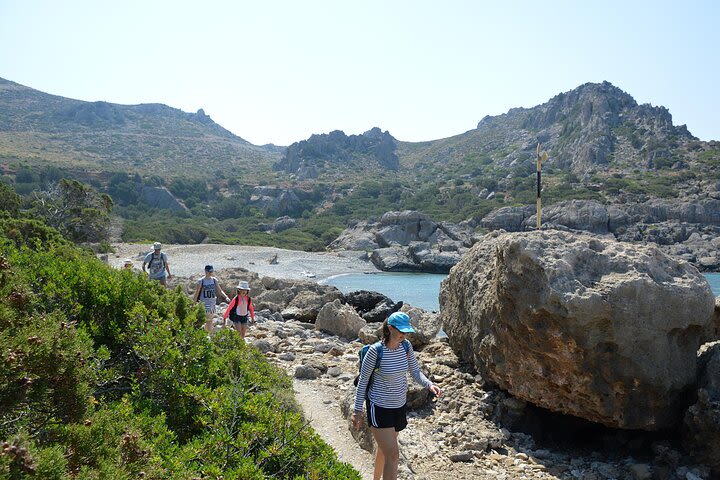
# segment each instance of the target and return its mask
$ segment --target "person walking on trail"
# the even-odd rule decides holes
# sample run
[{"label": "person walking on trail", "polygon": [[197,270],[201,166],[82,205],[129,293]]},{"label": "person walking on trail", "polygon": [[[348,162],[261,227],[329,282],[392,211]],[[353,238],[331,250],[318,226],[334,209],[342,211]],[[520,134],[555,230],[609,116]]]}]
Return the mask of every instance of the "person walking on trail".
[{"label": "person walking on trail", "polygon": [[206,314],[206,322],[204,328],[208,333],[212,332],[213,324],[212,322],[213,316],[216,312],[217,299],[219,294],[229,303],[230,299],[222,289],[217,279],[213,276],[214,270],[213,265],[206,265],[204,269],[205,275],[198,282],[194,296],[195,302],[203,301]]},{"label": "person walking on trail", "polygon": [[162,244],[156,241],[153,245],[153,252],[148,253],[145,257],[142,266],[143,272],[148,273],[146,269],[146,264],[149,270],[148,278],[159,281],[163,286],[167,286],[167,279],[171,278],[172,276],[170,272],[166,254],[161,252]]},{"label": "person walking on trail", "polygon": [[224,314],[224,318],[230,318],[234,329],[239,332],[240,336],[244,339],[246,335],[249,320],[255,321],[254,309],[250,295],[250,288],[247,281],[240,281],[237,287],[237,294],[230,302]]},{"label": "person walking on trail", "polygon": [[[393,312],[383,324],[383,340],[367,350],[362,363],[356,393],[352,422],[355,429],[360,429],[363,419],[363,403],[366,404],[368,424],[378,447],[375,461],[374,480],[396,480],[399,462],[398,434],[407,426],[406,406],[408,385],[407,380],[407,372],[411,373],[415,381],[425,387],[433,394],[439,397],[443,396],[443,391],[424,376],[420,369],[410,342],[405,338],[405,334],[414,332],[409,316],[403,312]],[[378,368],[378,354],[381,360]]]}]

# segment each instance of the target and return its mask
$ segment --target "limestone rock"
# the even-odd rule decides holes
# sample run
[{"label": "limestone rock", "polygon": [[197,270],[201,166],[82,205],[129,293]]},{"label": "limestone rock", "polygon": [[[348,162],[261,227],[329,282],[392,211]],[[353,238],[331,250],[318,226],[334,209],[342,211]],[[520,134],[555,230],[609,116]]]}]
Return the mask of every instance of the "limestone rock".
[{"label": "limestone rock", "polygon": [[294,317],[298,320],[313,323],[321,308],[328,303],[342,298],[342,294],[338,291],[331,292],[324,294],[320,294],[309,291],[302,291],[293,298],[288,307],[291,308],[296,307],[300,312]]},{"label": "limestone rock", "polygon": [[315,324],[315,329],[320,330],[346,338],[354,339],[358,336],[358,332],[367,324],[355,311],[351,306],[342,304],[339,299],[324,305],[318,314]]},{"label": "limestone rock", "polygon": [[688,263],[672,259],[653,247],[628,244],[590,235],[555,231],[491,234],[473,247],[442,284],[440,299],[444,325],[450,344],[460,357],[472,362],[483,377],[522,399],[545,408],[618,428],[656,430],[676,426],[681,418],[685,393],[694,386],[696,369],[695,354],[703,332],[709,326],[715,300],[704,277]]},{"label": "limestone rock", "polygon": [[358,333],[359,338],[363,344],[371,344],[379,341],[382,336],[382,323],[376,322],[366,324]]}]

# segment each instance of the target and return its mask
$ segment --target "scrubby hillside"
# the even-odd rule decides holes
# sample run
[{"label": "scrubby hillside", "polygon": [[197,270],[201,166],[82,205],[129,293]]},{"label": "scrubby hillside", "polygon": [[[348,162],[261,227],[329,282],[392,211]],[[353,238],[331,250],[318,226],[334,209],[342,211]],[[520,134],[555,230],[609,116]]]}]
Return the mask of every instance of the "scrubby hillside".
[{"label": "scrubby hillside", "polygon": [[235,168],[267,169],[279,156],[278,150],[272,146],[262,147],[253,145],[228,131],[216,123],[200,109],[195,113],[188,113],[162,104],[120,105],[102,101],[88,102],[47,94],[0,78],[0,164],[11,171],[24,162],[37,166],[69,167],[76,170],[79,175],[85,170],[104,172],[147,172],[167,178],[185,174],[206,179],[218,171]]}]

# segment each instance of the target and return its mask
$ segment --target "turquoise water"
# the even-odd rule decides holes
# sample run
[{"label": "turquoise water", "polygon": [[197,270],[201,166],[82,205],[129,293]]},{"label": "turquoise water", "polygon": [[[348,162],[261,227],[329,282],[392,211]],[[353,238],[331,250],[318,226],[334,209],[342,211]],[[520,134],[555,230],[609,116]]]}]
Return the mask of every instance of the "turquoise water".
[{"label": "turquoise water", "polygon": [[371,274],[351,274],[332,277],[322,282],[335,286],[344,293],[360,290],[368,290],[382,293],[394,301],[402,301],[411,305],[419,307],[429,311],[439,311],[439,297],[440,283],[447,275],[441,274],[407,273],[375,273]]},{"label": "turquoise water", "polygon": [[[412,305],[431,311],[439,311],[439,296],[440,282],[447,276],[438,274],[402,273],[377,273],[375,274],[351,274],[332,277],[323,282],[337,287],[344,293],[360,290],[376,291],[384,294],[396,302],[401,300]],[[710,273],[705,275],[715,296],[720,296],[720,273]]]},{"label": "turquoise water", "polygon": [[705,274],[706,278],[707,278],[714,295],[716,296],[720,296],[720,273],[709,273]]}]

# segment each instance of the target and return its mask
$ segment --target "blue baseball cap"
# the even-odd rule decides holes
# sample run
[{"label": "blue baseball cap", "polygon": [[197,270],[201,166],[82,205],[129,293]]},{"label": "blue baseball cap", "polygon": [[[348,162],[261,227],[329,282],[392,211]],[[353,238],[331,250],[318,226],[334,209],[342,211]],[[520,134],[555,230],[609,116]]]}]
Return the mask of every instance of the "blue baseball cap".
[{"label": "blue baseball cap", "polygon": [[204,268],[206,272],[213,272],[214,270],[213,266],[211,265],[206,265],[205,268]]},{"label": "blue baseball cap", "polygon": [[388,324],[394,327],[398,330],[403,333],[412,333],[416,331],[412,326],[410,322],[410,317],[406,313],[402,312],[393,312],[388,318]]}]

